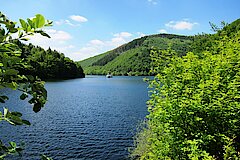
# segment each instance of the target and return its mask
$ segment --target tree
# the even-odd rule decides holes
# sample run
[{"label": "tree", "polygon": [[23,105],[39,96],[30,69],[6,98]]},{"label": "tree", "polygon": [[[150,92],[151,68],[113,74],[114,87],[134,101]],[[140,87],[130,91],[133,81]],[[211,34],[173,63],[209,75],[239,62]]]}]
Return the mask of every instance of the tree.
[{"label": "tree", "polygon": [[[46,20],[42,15],[38,14],[33,18],[26,20],[20,19],[20,26],[17,26],[17,23],[10,20],[3,14],[0,11],[0,89],[5,88],[9,88],[13,90],[18,90],[22,92],[20,99],[24,100],[28,98],[28,102],[33,105],[33,111],[38,113],[47,101],[47,92],[44,86],[44,82],[36,76],[29,75],[25,75],[19,72],[19,70],[24,69],[28,69],[29,65],[25,63],[25,56],[21,57],[23,52],[15,42],[20,40],[25,41],[29,40],[29,36],[36,34],[40,34],[49,38],[51,37],[47,33],[42,30],[43,27],[51,26],[53,21]],[[12,125],[30,125],[30,122],[21,118],[22,113],[10,111],[5,107],[1,113],[0,111],[0,121],[6,121]],[[7,155],[19,153],[23,149],[14,142],[9,142],[9,146],[5,145],[0,139],[0,159],[4,159]],[[7,95],[0,95],[0,103],[5,103],[5,101],[9,99]],[[17,38],[12,38],[13,34],[17,35]],[[41,157],[46,159],[47,159],[46,155]]]},{"label": "tree", "polygon": [[[153,66],[152,70],[156,75],[153,81],[150,82],[150,87],[152,87],[151,98],[148,102],[149,106],[149,112],[147,124],[143,131],[138,134],[136,141],[136,148],[132,152],[132,157],[142,159],[192,159],[196,160],[201,159],[205,160],[222,159],[226,160],[229,159],[240,160],[240,113],[239,115],[240,107],[240,63],[240,30],[236,30],[231,34],[226,34],[226,29],[223,29],[224,35],[220,30],[215,39],[209,39],[214,44],[200,54],[198,53],[188,52],[185,56],[181,57],[175,56],[174,52],[167,50],[163,51],[153,50],[152,53]],[[233,31],[228,27],[230,31]]]}]

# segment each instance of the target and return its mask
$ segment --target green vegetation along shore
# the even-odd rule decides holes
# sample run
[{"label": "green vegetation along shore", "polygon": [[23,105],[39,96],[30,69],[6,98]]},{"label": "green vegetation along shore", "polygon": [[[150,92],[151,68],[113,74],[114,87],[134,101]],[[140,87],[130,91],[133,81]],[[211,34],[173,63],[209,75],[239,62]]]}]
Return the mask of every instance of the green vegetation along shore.
[{"label": "green vegetation along shore", "polygon": [[77,78],[81,78],[85,77],[82,67],[67,57],[65,57],[63,53],[59,53],[58,51],[49,49],[45,50],[39,46],[35,46],[31,44],[27,45],[17,41],[16,43],[20,50],[22,51],[20,56],[28,66],[29,67],[22,68],[18,68],[21,74],[27,74],[35,76],[37,76],[43,80],[56,79],[64,79]]},{"label": "green vegetation along shore", "polygon": [[216,34],[203,36],[193,43],[193,51],[181,57],[178,56],[177,52],[170,49],[164,50],[152,50],[151,54],[153,67],[152,70],[156,75],[153,81],[149,82],[151,89],[151,97],[148,104],[149,115],[141,130],[135,137],[135,147],[131,152],[131,158],[135,159],[184,160],[227,160],[232,159],[236,160],[240,159],[240,78],[240,18],[229,25],[224,24],[223,30],[217,30]]}]

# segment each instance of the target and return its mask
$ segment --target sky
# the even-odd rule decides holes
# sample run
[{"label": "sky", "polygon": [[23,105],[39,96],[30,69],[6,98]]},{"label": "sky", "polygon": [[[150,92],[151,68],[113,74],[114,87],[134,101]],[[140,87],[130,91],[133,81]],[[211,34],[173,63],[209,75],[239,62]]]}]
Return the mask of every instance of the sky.
[{"label": "sky", "polygon": [[49,39],[38,35],[32,36],[30,42],[46,49],[50,47],[64,54],[75,61],[81,60],[106,52],[132,40],[146,35],[164,33],[186,35],[194,35],[204,33],[212,33],[209,22],[220,25],[221,20],[230,23],[240,17],[240,0],[37,0],[0,0],[0,11],[4,13],[9,19],[19,22],[19,18],[25,19],[32,17],[37,14],[43,14],[45,18],[54,21],[53,26],[43,29],[52,37]]}]

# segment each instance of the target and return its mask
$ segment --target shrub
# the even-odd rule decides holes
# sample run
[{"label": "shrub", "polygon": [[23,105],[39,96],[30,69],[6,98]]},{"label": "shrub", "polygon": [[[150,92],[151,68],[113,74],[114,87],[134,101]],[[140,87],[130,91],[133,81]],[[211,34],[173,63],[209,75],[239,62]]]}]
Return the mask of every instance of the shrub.
[{"label": "shrub", "polygon": [[218,40],[214,40],[214,46],[201,54],[189,52],[186,56],[180,57],[176,56],[175,52],[168,50],[163,51],[153,50],[152,53],[153,67],[152,71],[157,74],[154,79],[150,84],[153,89],[151,92],[151,98],[148,102],[149,106],[148,127],[138,134],[136,142],[140,139],[142,135],[148,134],[147,138],[145,142],[144,151],[140,151],[142,145],[140,141],[133,152],[138,154],[139,159],[232,159],[240,159],[240,73],[240,31],[230,37],[222,35]]}]

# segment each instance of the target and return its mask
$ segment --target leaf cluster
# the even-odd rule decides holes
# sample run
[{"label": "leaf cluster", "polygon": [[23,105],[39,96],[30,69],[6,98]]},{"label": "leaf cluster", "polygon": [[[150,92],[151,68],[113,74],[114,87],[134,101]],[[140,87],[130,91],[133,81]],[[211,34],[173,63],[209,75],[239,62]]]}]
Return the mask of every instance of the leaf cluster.
[{"label": "leaf cluster", "polygon": [[132,157],[143,159],[210,159],[240,159],[240,79],[240,30],[235,30],[234,34],[228,33],[217,34],[215,38],[209,40],[214,43],[205,50],[200,53],[188,52],[185,56],[179,57],[173,50],[152,50],[151,56],[152,60],[152,72],[156,73],[154,80],[149,84],[152,89],[151,94],[151,98],[148,102],[149,110],[148,120],[146,129],[141,132],[136,140],[141,139],[141,135],[149,134],[146,139],[137,143],[136,147],[132,152]]},{"label": "leaf cluster", "polygon": [[[26,69],[29,67],[25,60],[22,56],[22,49],[14,42],[20,40],[28,40],[28,36],[39,33],[44,36],[49,37],[42,29],[42,27],[51,26],[52,22],[45,19],[42,15],[38,14],[33,18],[26,21],[20,19],[21,26],[17,26],[17,23],[10,20],[3,14],[0,11],[0,89],[7,88],[14,90],[18,90],[22,92],[19,98],[22,100],[28,98],[28,102],[33,105],[33,111],[36,112],[40,111],[42,107],[43,107],[47,100],[47,92],[44,87],[44,83],[38,77],[27,74],[21,73],[21,69]],[[7,108],[3,108],[3,112],[0,112],[0,121],[5,121],[12,125],[30,125],[30,122],[22,118],[22,113],[9,111]],[[12,154],[18,153],[23,149],[17,146],[15,142],[9,142],[9,146],[7,146],[0,141],[0,159],[4,159],[7,155]],[[9,99],[7,95],[0,95],[0,103],[5,103],[5,101]],[[18,34],[17,38],[12,38],[12,34]]]},{"label": "leaf cluster", "polygon": [[23,68],[19,67],[18,69],[21,75],[22,74],[27,74],[40,77],[42,80],[57,79],[58,79],[81,78],[85,76],[83,72],[83,70],[81,66],[77,64],[67,57],[65,57],[63,53],[59,53],[58,51],[49,49],[45,50],[39,46],[35,46],[30,43],[29,45],[26,45],[18,41],[16,43],[22,51],[21,53],[21,57],[24,58],[24,63],[28,66]]}]

